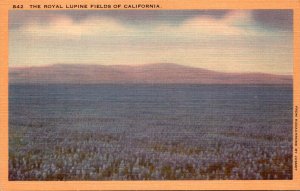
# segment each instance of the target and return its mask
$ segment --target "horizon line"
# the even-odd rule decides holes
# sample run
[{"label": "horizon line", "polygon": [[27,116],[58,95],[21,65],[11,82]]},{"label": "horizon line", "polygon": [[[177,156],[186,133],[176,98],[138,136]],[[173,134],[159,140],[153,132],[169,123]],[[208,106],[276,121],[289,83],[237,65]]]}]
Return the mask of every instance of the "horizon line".
[{"label": "horizon line", "polygon": [[160,63],[156,63],[136,64],[115,64],[109,65],[93,63],[87,64],[89,63],[57,63],[41,65],[37,65],[19,66],[12,66],[8,65],[8,68],[11,69],[23,69],[36,68],[49,67],[61,65],[64,66],[76,66],[74,65],[81,66],[93,66],[116,67],[136,67],[134,68],[148,66],[154,65],[152,66],[159,65],[172,65],[187,68],[194,69],[198,69],[205,70],[218,73],[229,74],[264,74],[282,76],[294,76],[294,72],[290,74],[282,73],[283,74],[273,73],[269,73],[256,71],[248,72],[231,72],[225,71],[213,70],[205,68],[192,66],[184,65],[179,64],[170,62],[158,62]]}]

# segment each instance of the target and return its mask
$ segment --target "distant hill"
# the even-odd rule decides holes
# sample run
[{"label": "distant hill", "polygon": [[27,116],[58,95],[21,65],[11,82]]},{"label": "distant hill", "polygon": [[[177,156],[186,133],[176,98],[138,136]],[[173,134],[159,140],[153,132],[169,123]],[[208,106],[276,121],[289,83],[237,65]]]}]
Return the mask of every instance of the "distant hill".
[{"label": "distant hill", "polygon": [[94,84],[115,83],[122,84],[126,83],[155,84],[292,84],[292,75],[277,75],[261,73],[224,73],[198,68],[188,67],[180,65],[167,63],[160,63],[158,64],[151,64],[138,66],[120,65],[104,66],[106,65],[66,64],[58,64],[46,66],[32,67],[10,67],[9,72],[9,77],[10,83],[37,83],[41,84],[46,83],[86,84]]}]

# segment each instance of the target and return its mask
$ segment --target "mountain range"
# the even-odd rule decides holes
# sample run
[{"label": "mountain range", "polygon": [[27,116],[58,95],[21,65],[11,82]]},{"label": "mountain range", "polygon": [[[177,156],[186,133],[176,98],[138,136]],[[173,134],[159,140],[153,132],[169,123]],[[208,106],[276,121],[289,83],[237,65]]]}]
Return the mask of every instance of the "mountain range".
[{"label": "mountain range", "polygon": [[65,83],[66,84],[292,84],[292,75],[279,75],[263,73],[231,73],[219,72],[205,69],[190,67],[169,63],[159,63],[157,64],[151,64],[135,66],[129,65],[112,65],[108,66],[104,65],[68,64],[58,64],[43,66],[21,67],[10,67],[9,72],[9,77],[10,83],[49,84],[56,83],[61,84]]}]

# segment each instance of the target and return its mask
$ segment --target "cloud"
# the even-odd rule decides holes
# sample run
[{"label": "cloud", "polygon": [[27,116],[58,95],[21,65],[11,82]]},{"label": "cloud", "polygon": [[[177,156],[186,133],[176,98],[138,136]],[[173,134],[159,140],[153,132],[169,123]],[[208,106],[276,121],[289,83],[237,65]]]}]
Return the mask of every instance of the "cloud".
[{"label": "cloud", "polygon": [[53,11],[45,10],[25,11],[19,10],[21,11],[9,11],[9,28],[17,28],[27,24],[33,21],[38,21],[46,23],[54,17],[59,15],[63,15],[71,18],[75,21],[80,21],[90,17],[106,17],[114,19],[122,23],[133,25],[139,25],[161,23],[179,24],[184,21],[190,18],[197,16],[208,16],[216,18],[221,18],[231,10],[161,10],[163,11],[157,10],[103,10],[99,11],[95,10],[74,10],[70,11],[64,10],[57,10]]},{"label": "cloud", "polygon": [[154,25],[150,27],[145,24],[133,27],[133,26],[124,24],[120,20],[110,17],[90,16],[80,20],[76,19],[64,14],[48,16],[46,21],[34,20],[18,28],[13,29],[25,34],[30,35],[46,37],[53,37],[71,39],[77,39],[83,36],[94,36],[96,37],[116,35],[131,36],[137,36],[146,35],[152,33],[162,33],[166,34],[168,33],[174,36],[198,37],[200,35],[204,35],[211,36],[215,35],[219,36],[222,35],[227,36],[250,35],[254,35],[258,33],[254,26],[255,24],[252,19],[250,11],[232,11],[221,17],[213,17],[209,15],[202,15],[189,18],[177,25],[162,23]]},{"label": "cloud", "polygon": [[284,10],[285,9],[277,10],[256,10],[252,11],[253,18],[254,18],[256,22],[260,25],[268,28],[281,30],[288,31],[292,31],[293,29],[293,11],[292,9],[288,9]]},{"label": "cloud", "polygon": [[50,37],[67,38],[65,39],[74,38],[79,38],[83,36],[99,35],[104,34],[111,34],[120,33],[128,31],[128,29],[116,21],[110,18],[105,18],[91,17],[86,19],[79,22],[74,21],[72,18],[63,15],[61,16],[53,17],[49,22],[45,24],[40,22],[33,22],[18,29],[17,30],[22,33],[29,35],[41,36],[46,37]]},{"label": "cloud", "polygon": [[247,23],[247,25],[252,25],[251,13],[246,11],[233,11],[229,13],[224,17],[219,19],[217,18],[209,17],[205,16],[197,17],[190,19],[183,23],[184,24],[180,27],[180,31],[187,32],[187,33],[192,30],[192,31],[197,32],[204,35],[226,35],[224,36],[233,35],[245,35],[256,34],[256,31],[253,29],[246,29],[240,26],[240,23]]}]

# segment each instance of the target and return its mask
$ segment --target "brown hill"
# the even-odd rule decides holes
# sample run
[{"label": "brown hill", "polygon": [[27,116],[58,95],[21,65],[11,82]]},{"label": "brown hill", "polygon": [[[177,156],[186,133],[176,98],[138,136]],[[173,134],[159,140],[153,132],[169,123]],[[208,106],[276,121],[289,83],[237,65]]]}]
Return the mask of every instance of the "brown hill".
[{"label": "brown hill", "polygon": [[127,83],[154,84],[292,84],[292,76],[288,75],[277,75],[261,73],[224,73],[198,68],[188,67],[180,65],[167,63],[162,63],[158,64],[151,64],[139,66],[128,66],[118,65],[106,66],[102,65],[60,64],[36,67],[11,67],[9,74],[10,83],[59,83],[82,84]]}]

